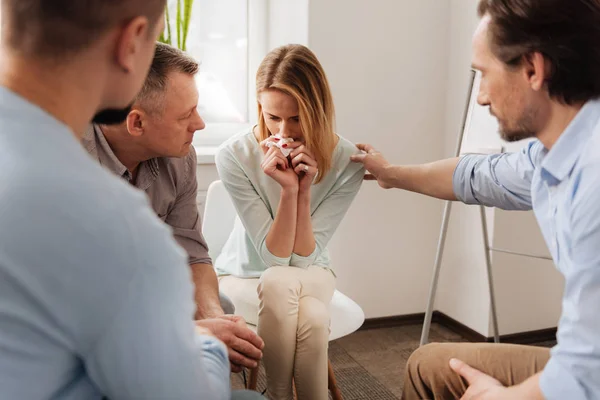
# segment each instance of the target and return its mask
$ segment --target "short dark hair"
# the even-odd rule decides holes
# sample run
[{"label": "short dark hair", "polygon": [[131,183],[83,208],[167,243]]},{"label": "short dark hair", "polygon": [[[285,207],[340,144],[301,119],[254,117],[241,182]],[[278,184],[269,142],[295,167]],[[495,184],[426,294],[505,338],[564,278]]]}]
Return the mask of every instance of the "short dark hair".
[{"label": "short dark hair", "polygon": [[490,41],[493,54],[509,67],[519,66],[524,59],[534,52],[540,52],[551,65],[550,74],[547,84],[550,96],[569,105],[600,97],[600,1],[596,0],[479,0],[478,13],[480,17],[487,15],[491,16],[490,29]]},{"label": "short dark hair", "polygon": [[2,0],[2,40],[6,42],[10,48],[28,56],[49,57],[63,56],[84,49],[109,29],[137,16],[145,16],[153,23],[157,22],[165,7],[166,0]]},{"label": "short dark hair", "polygon": [[166,88],[169,74],[173,72],[181,72],[193,76],[199,71],[199,63],[193,58],[184,52],[172,46],[158,42],[148,75],[141,90],[136,99],[136,103],[152,112],[157,108]]}]

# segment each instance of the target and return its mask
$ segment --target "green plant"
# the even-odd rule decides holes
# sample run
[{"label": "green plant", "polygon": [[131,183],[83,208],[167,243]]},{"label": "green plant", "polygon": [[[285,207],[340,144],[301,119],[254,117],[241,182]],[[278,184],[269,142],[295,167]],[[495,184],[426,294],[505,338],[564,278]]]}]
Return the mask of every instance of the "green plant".
[{"label": "green plant", "polygon": [[[176,47],[186,52],[187,39],[189,30],[193,4],[195,0],[177,0],[176,7],[176,14],[175,21],[171,21],[168,4],[165,11],[166,22],[165,20],[166,30],[160,36],[159,41]],[[176,38],[173,37],[172,32],[173,30],[176,34]],[[172,22],[174,22],[174,30],[172,27]]]}]

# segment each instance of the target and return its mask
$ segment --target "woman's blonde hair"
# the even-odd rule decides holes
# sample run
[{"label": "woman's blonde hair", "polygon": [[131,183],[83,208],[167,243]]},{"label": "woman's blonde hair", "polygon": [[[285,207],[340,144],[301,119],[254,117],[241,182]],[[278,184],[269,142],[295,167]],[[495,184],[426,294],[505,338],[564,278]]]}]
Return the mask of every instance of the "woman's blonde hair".
[{"label": "woman's blonde hair", "polygon": [[[328,81],[321,65],[313,52],[304,46],[292,44],[273,49],[265,58],[258,69],[256,78],[257,98],[262,91],[273,89],[278,90],[295,98],[298,104],[300,125],[307,149],[314,155],[318,166],[318,174],[314,183],[319,183],[331,168],[333,152],[336,144],[336,136],[334,132],[335,115],[333,101]],[[259,101],[258,106],[258,124],[260,140],[264,140],[270,136],[262,111],[262,107]]]}]

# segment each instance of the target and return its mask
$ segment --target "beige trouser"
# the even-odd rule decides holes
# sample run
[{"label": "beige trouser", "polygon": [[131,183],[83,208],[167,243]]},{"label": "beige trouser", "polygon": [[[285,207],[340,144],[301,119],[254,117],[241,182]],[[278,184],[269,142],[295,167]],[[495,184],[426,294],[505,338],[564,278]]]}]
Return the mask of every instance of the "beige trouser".
[{"label": "beige trouser", "polygon": [[402,400],[423,399],[459,399],[467,389],[466,381],[453,371],[448,365],[450,358],[457,358],[465,362],[469,365],[499,380],[504,386],[510,386],[520,383],[543,369],[549,358],[550,354],[549,349],[540,347],[505,344],[481,343],[432,343],[417,349],[408,360],[405,377]]},{"label": "beige trouser", "polygon": [[293,377],[299,400],[326,400],[328,396],[328,367],[329,305],[335,289],[335,279],[330,270],[317,266],[305,268],[275,266],[266,270],[260,278],[252,279],[227,276],[220,278],[220,287],[230,298],[234,304],[237,314],[245,318],[248,323],[258,325],[258,334],[264,341],[263,362],[267,377],[267,396],[275,400],[293,400],[292,381]]}]

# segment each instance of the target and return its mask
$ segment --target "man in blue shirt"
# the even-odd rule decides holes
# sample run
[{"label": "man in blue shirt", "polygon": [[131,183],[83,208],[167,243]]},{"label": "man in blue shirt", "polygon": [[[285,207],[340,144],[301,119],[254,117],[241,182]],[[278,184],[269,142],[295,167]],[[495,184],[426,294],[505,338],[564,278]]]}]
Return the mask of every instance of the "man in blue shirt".
[{"label": "man in blue shirt", "polygon": [[0,399],[230,399],[229,362],[226,347],[207,330],[195,326],[193,290],[185,252],[175,242],[170,230],[156,217],[144,195],[105,170],[86,153],[78,140],[91,120],[104,124],[122,122],[147,73],[158,36],[163,30],[165,0],[2,0],[2,33],[0,49],[0,228]]},{"label": "man in blue shirt", "polygon": [[431,344],[418,349],[408,361],[403,397],[407,399],[423,398],[504,399],[600,399],[600,319],[597,312],[600,302],[600,106],[600,2],[584,0],[480,0],[479,12],[482,19],[473,39],[473,67],[483,73],[477,102],[490,108],[490,112],[498,119],[503,138],[510,141],[533,137],[538,138],[518,153],[485,156],[473,155],[416,166],[391,166],[371,145],[358,145],[365,153],[354,157],[354,161],[363,162],[371,174],[367,179],[376,179],[383,188],[400,188],[439,198],[515,210],[533,209],[554,261],[566,281],[557,336],[557,344],[551,351],[541,348],[500,344]]}]

